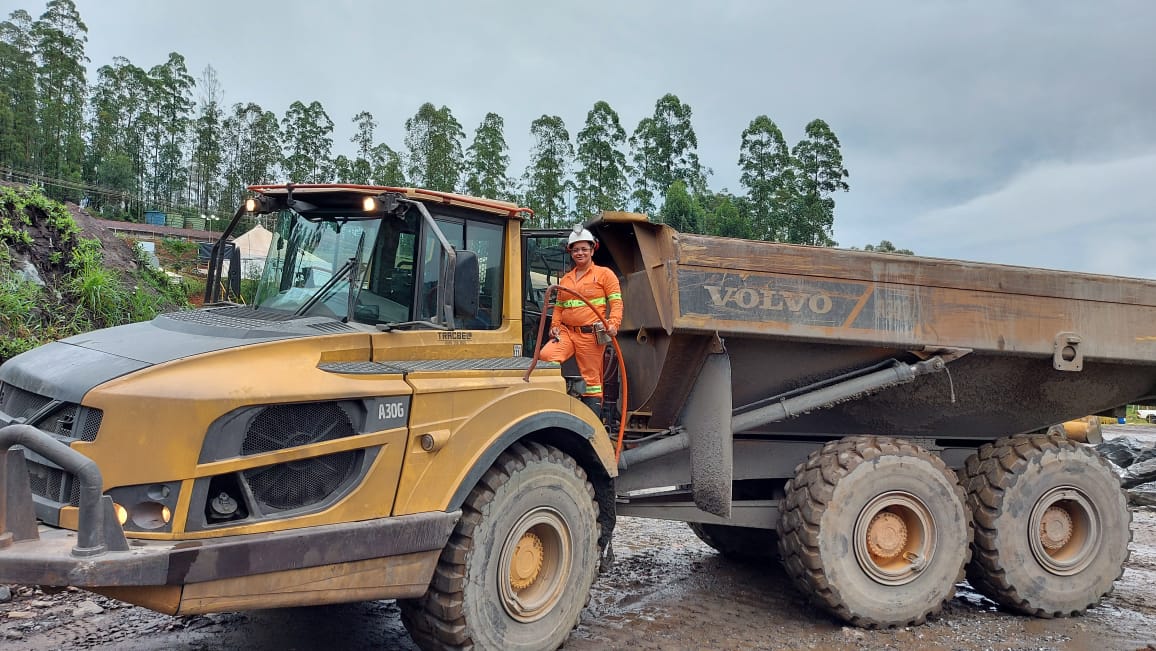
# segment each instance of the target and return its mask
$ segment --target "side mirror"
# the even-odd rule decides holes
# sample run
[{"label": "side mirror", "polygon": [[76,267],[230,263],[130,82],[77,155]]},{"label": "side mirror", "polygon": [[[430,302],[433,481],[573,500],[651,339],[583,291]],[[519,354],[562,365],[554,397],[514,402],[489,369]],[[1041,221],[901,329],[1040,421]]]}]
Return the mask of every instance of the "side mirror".
[{"label": "side mirror", "polygon": [[455,317],[469,318],[475,316],[478,310],[480,291],[480,278],[478,258],[476,252],[465,250],[456,250],[456,262],[454,271],[453,300]]}]

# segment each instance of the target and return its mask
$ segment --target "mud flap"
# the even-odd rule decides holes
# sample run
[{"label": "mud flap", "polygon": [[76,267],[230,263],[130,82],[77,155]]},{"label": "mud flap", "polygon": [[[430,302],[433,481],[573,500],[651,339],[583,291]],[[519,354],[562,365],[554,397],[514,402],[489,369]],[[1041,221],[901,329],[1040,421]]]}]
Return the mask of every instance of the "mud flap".
[{"label": "mud flap", "polygon": [[731,517],[733,469],[731,366],[728,353],[708,354],[682,413],[681,422],[690,439],[691,472],[693,500],[699,509],[718,516],[727,518]]}]

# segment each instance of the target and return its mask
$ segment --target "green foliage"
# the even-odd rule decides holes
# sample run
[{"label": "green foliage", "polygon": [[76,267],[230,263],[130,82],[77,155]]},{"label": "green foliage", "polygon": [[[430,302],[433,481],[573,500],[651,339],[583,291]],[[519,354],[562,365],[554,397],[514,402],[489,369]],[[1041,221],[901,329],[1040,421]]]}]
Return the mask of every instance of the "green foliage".
[{"label": "green foliage", "polygon": [[474,140],[467,150],[465,169],[466,173],[465,192],[470,195],[500,199],[512,199],[511,182],[508,176],[509,157],[507,153],[508,149],[504,136],[504,120],[495,113],[487,113],[475,132]]},{"label": "green foliage", "polygon": [[[35,59],[38,96],[37,120],[39,132],[34,158],[34,169],[53,178],[75,182],[81,180],[84,154],[84,117],[88,90],[85,65],[88,61],[84,53],[87,30],[72,0],[49,0],[44,13],[31,26],[31,37]],[[77,191],[53,187],[49,193],[58,198],[79,199]]]},{"label": "green foliage", "polygon": [[290,106],[281,122],[285,143],[284,169],[289,181],[296,183],[318,183],[328,181],[332,173],[331,160],[333,123],[319,102],[313,101],[307,106],[299,101],[294,101]]},{"label": "green foliage", "polygon": [[146,148],[152,162],[149,181],[147,186],[152,200],[163,205],[170,205],[177,201],[187,184],[187,169],[184,163],[184,150],[192,120],[191,111],[195,105],[191,94],[196,81],[188,74],[183,55],[171,51],[166,62],[150,69],[148,73],[148,91],[149,105],[143,117],[146,135]]},{"label": "green foliage", "polygon": [[[887,253],[893,253],[907,255],[914,255],[913,251],[909,249],[901,249],[896,247],[891,241],[884,239],[878,245],[870,244],[865,245],[862,250],[867,251]],[[851,247],[852,250],[857,250],[858,247]]]},{"label": "green foliage", "polygon": [[222,94],[215,70],[209,65],[203,71],[200,83],[201,99],[199,114],[193,126],[194,145],[191,158],[193,178],[192,202],[204,213],[211,212],[214,206],[211,202],[220,194],[218,187],[223,159],[222,131],[223,111],[220,103]]},{"label": "green foliage", "polygon": [[682,103],[675,94],[667,94],[656,102],[654,115],[641,120],[630,139],[636,178],[633,196],[640,212],[651,212],[655,209],[654,200],[668,189],[675,181],[680,180],[694,193],[705,191],[708,170],[701,165],[696,151],[698,143],[691,121],[692,111],[690,106]]},{"label": "green foliage", "polygon": [[200,245],[196,242],[167,237],[162,239],[160,243],[162,251],[170,262],[170,267],[175,271],[179,272],[191,266],[195,263],[197,253]]},{"label": "green foliage", "polygon": [[697,199],[706,212],[706,232],[713,235],[744,239],[755,239],[751,220],[746,217],[742,207],[744,200],[733,196],[725,191],[715,194],[709,192]]},{"label": "green foliage", "polygon": [[462,144],[466,134],[448,107],[435,108],[433,104],[428,102],[421,105],[416,114],[405,121],[405,143],[408,153],[405,173],[410,182],[417,186],[439,191],[452,192],[456,190],[464,167]]},{"label": "green foliage", "polygon": [[563,224],[566,216],[565,192],[569,187],[568,181],[569,167],[574,154],[562,117],[543,115],[531,124],[530,132],[535,142],[530,162],[524,176],[526,205],[533,210],[538,224],[549,228]]},{"label": "green foliage", "polygon": [[73,271],[68,288],[76,297],[81,306],[96,316],[98,322],[109,323],[117,323],[123,320],[124,315],[120,292],[120,274],[114,270],[103,267],[100,241],[93,239],[82,238],[75,250],[69,266]]},{"label": "green foliage", "polygon": [[224,177],[220,196],[217,201],[218,205],[226,208],[222,212],[231,212],[243,200],[246,185],[270,182],[276,177],[281,158],[281,133],[276,115],[254,103],[242,104],[233,105],[232,114],[225,118],[223,125],[223,161]]},{"label": "green foliage", "polygon": [[741,171],[740,182],[746,188],[750,210],[751,232],[757,239],[778,241],[786,238],[786,206],[790,205],[795,188],[794,177],[794,164],[782,133],[776,124],[765,115],[760,115],[754,119],[742,134],[739,161]]},{"label": "green foliage", "polygon": [[825,246],[832,246],[836,244],[832,238],[835,202],[831,195],[838,190],[846,191],[850,188],[845,179],[850,175],[844,167],[838,139],[823,120],[815,119],[806,125],[806,137],[791,150],[796,171],[794,195],[788,209],[785,240],[789,242]]},{"label": "green foliage", "polygon": [[19,188],[0,186],[0,242],[26,247],[33,246],[33,236],[23,227],[32,225],[28,207],[36,208],[46,216],[47,223],[43,226],[55,231],[55,239],[62,247],[75,241],[79,228],[66,208],[61,204],[48,198],[36,188],[27,186]]},{"label": "green foliage", "polygon": [[587,115],[585,126],[577,137],[576,207],[578,219],[584,219],[605,210],[622,210],[626,208],[629,185],[628,176],[630,168],[621,149],[628,139],[616,112],[604,101],[598,101]]},{"label": "green foliage", "polygon": [[31,32],[32,28],[32,18],[25,10],[15,10],[10,15],[9,20],[0,23],[0,135],[0,166],[6,166],[16,169],[32,169],[38,140],[36,117],[37,108],[36,69]]},{"label": "green foliage", "polygon": [[659,220],[684,233],[704,233],[707,220],[706,212],[695,197],[691,195],[685,182],[677,179],[669,188],[666,193]]}]

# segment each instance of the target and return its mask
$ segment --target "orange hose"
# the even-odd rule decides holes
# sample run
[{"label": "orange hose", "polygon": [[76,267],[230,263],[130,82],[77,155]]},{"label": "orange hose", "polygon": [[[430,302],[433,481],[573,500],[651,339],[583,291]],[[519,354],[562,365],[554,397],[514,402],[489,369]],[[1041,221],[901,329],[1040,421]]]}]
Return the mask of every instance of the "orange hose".
[{"label": "orange hose", "polygon": [[[623,445],[627,410],[628,388],[628,383],[623,358],[616,336],[611,338],[611,342],[615,350],[621,381],[621,391],[619,429],[616,441],[615,460],[617,464],[620,457]],[[547,286],[543,299],[543,306],[552,304],[551,295],[560,291],[564,291],[575,296],[586,304],[598,317],[605,328],[610,326],[603,315],[584,297],[574,290],[557,284]],[[542,336],[544,332],[546,319],[544,317],[540,319],[537,338],[535,342],[531,364],[522,379],[528,383],[531,373],[535,370],[538,359],[537,355],[542,346]]]}]

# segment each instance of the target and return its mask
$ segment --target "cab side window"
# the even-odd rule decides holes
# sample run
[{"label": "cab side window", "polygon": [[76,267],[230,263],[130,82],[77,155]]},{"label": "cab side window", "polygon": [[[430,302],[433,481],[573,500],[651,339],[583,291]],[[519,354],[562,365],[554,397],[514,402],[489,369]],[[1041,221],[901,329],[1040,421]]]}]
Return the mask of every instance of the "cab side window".
[{"label": "cab side window", "polygon": [[[481,291],[478,313],[458,326],[467,329],[496,329],[502,325],[503,255],[504,225],[480,220],[460,219],[435,215],[435,220],[450,244],[458,250],[464,249],[477,253]],[[421,245],[421,270],[419,298],[420,303],[419,318],[428,319],[435,315],[437,290],[444,255],[435,234],[427,231]]]}]

